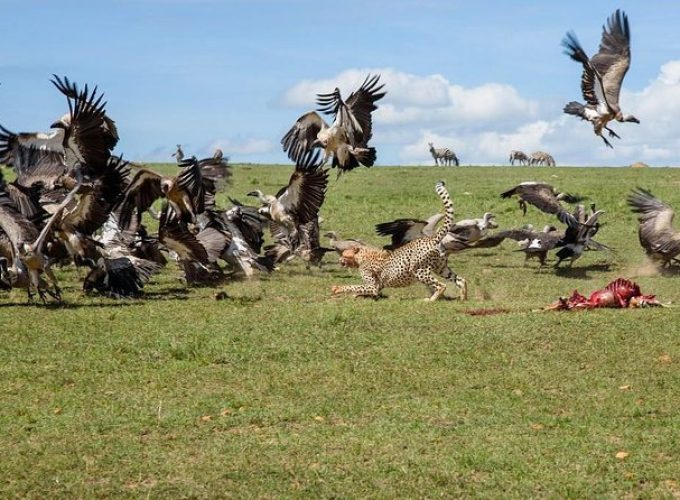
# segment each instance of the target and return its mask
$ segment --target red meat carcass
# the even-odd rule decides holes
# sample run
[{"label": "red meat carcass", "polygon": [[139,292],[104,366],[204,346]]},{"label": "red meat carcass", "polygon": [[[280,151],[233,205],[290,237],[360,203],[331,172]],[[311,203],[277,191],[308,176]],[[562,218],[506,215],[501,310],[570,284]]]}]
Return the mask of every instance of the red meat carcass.
[{"label": "red meat carcass", "polygon": [[657,306],[661,305],[654,295],[643,295],[638,285],[630,280],[618,278],[602,289],[593,292],[588,299],[575,290],[569,298],[561,298],[547,308],[550,310],[592,309],[595,308],[619,308]]}]

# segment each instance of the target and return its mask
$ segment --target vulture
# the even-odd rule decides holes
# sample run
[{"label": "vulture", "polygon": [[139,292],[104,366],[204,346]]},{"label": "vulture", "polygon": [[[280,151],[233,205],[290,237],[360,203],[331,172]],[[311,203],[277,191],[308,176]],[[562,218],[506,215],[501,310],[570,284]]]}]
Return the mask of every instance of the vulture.
[{"label": "vulture", "polygon": [[372,112],[377,109],[376,102],[387,94],[382,91],[384,84],[379,85],[379,75],[368,75],[359,89],[343,101],[338,87],[330,94],[317,94],[318,111],[334,117],[330,127],[316,111],[308,112],[300,117],[282,139],[283,150],[287,153],[290,159],[297,162],[304,154],[315,148],[322,148],[324,152],[322,167],[332,155],[332,166],[338,168],[340,173],[351,170],[361,165],[371,167],[377,158],[375,148],[369,147],[368,143],[372,136]]},{"label": "vulture", "polygon": [[[250,234],[246,212],[247,208],[237,205],[223,213],[205,212],[210,215],[210,219],[196,236],[200,243],[205,247],[210,262],[214,263],[221,259],[227,262],[235,269],[241,271],[247,278],[251,278],[257,270],[263,272],[270,272],[273,268],[273,262],[268,258],[259,256],[252,245],[256,246],[259,250],[261,243],[258,235],[254,241],[251,240],[252,232]],[[242,226],[245,232],[240,231]]]},{"label": "vulture", "polygon": [[611,121],[640,123],[634,115],[624,115],[620,109],[619,100],[622,83],[630,65],[631,56],[630,49],[630,29],[627,15],[622,11],[617,9],[608,19],[603,31],[598,53],[589,59],[573,32],[569,32],[562,41],[565,52],[570,58],[582,64],[581,91],[586,104],[571,101],[564,108],[565,113],[577,116],[592,123],[595,134],[603,139],[606,146],[612,148],[611,144],[602,134],[606,129],[611,137],[621,138],[606,125]]},{"label": "vulture", "polygon": [[567,193],[558,193],[553,186],[546,183],[534,182],[523,182],[512,188],[501,193],[501,198],[509,198],[517,194],[519,200],[519,204],[525,215],[527,210],[526,203],[533,205],[542,211],[549,214],[555,214],[560,221],[572,227],[578,227],[579,221],[560,204],[560,200],[564,200],[569,203],[575,203],[581,199],[580,197],[571,195]]},{"label": "vulture", "polygon": [[441,213],[437,213],[425,220],[403,218],[388,222],[380,223],[375,226],[376,233],[381,236],[391,236],[391,243],[382,247],[387,250],[394,250],[415,239],[425,236],[431,236],[435,234],[437,225],[445,216]]},{"label": "vulture", "polygon": [[320,208],[324,201],[328,180],[328,171],[321,168],[322,164],[319,160],[319,153],[310,151],[296,161],[296,166],[287,186],[280,189],[276,195],[266,195],[260,190],[249,191],[248,196],[257,197],[263,205],[258,212],[265,216],[278,225],[281,226],[292,242],[298,241],[299,226],[306,224],[316,219]]},{"label": "vulture", "polygon": [[355,239],[340,239],[337,233],[333,231],[325,232],[323,236],[329,238],[329,243],[332,248],[340,255],[342,255],[342,252],[350,248],[358,247],[363,246],[368,246],[364,241]]},{"label": "vulture", "polygon": [[496,246],[501,243],[505,238],[516,240],[520,248],[517,251],[525,252],[525,266],[530,258],[538,258],[542,268],[545,265],[547,257],[549,251],[554,249],[559,242],[565,237],[564,232],[560,232],[555,226],[550,225],[546,225],[542,231],[535,231],[531,228],[527,228],[513,229],[500,231],[486,237],[479,242],[477,246],[486,248]]},{"label": "vulture", "polygon": [[162,268],[161,264],[135,256],[129,248],[118,238],[114,238],[106,243],[100,251],[100,255],[84,280],[83,289],[86,293],[91,293],[95,290],[101,294],[111,298],[137,297],[141,294],[144,284],[157,272]]},{"label": "vulture", "polygon": [[104,225],[111,215],[112,209],[121,197],[127,186],[130,170],[128,163],[117,157],[110,157],[109,162],[109,167],[104,174],[92,183],[82,184],[79,190],[80,198],[72,202],[55,223],[54,232],[57,238],[62,241],[78,266],[90,259],[91,264],[99,257],[99,251],[95,248],[96,244],[92,237],[96,231]]},{"label": "vulture", "polygon": [[498,226],[495,220],[495,214],[488,212],[483,214],[483,218],[471,219],[466,219],[456,222],[451,229],[450,233],[459,240],[468,244],[474,243],[485,237],[489,229],[497,228]]},{"label": "vulture", "polygon": [[184,276],[187,284],[213,284],[219,282],[223,277],[221,269],[210,258],[206,248],[193,232],[189,228],[185,222],[177,218],[174,213],[169,212],[168,204],[165,204],[161,212],[158,237],[160,243],[176,255],[177,260],[184,272]]},{"label": "vulture", "polygon": [[680,252],[680,233],[673,228],[674,210],[668,205],[652,195],[649,191],[637,187],[630,193],[627,199],[628,204],[634,213],[638,214],[639,228],[639,241],[649,257],[656,261],[661,263],[663,267],[668,267],[674,262],[678,262],[677,256]]},{"label": "vulture", "polygon": [[[11,243],[13,258],[12,266],[8,271],[11,280],[26,286],[29,300],[33,298],[32,287],[36,290],[41,300],[46,303],[46,293],[61,302],[61,293],[55,276],[50,267],[51,263],[45,252],[45,248],[48,236],[51,232],[56,221],[60,219],[65,209],[72,201],[80,186],[78,185],[70,192],[58,207],[40,232],[31,222],[13,208],[11,202],[8,198],[0,198],[0,227]],[[47,277],[52,286],[52,290],[42,277],[43,273]]]},{"label": "vulture", "polygon": [[591,238],[596,234],[600,227],[598,221],[599,216],[604,213],[601,209],[591,214],[584,223],[579,223],[578,226],[571,226],[567,227],[564,237],[554,246],[561,247],[556,253],[557,261],[553,267],[558,268],[562,261],[568,259],[570,260],[570,267],[582,254],[584,250],[588,248],[591,243]]},{"label": "vulture", "polygon": [[170,206],[183,222],[195,222],[197,215],[204,211],[205,203],[205,193],[201,169],[199,163],[194,156],[179,163],[182,169],[176,177],[167,177],[147,169],[140,169],[131,180],[123,196],[116,206],[116,210],[119,215],[119,225],[124,230],[130,227],[133,215],[136,210],[136,220],[139,225],[143,213],[148,210],[157,199],[162,197],[166,198]]},{"label": "vulture", "polygon": [[[113,149],[118,141],[118,133],[114,122],[106,115],[103,94],[98,94],[96,86],[91,92],[87,85],[81,90],[66,78],[61,79],[54,74],[53,84],[67,99],[69,111],[50,126],[52,131],[48,133],[23,133],[15,134],[0,125],[0,162],[13,167],[21,184],[25,186],[28,178],[37,183],[36,174],[51,183],[45,186],[51,188],[56,181],[66,175],[70,176],[79,182],[96,178],[105,172]],[[38,174],[32,173],[35,169],[39,170]]]}]

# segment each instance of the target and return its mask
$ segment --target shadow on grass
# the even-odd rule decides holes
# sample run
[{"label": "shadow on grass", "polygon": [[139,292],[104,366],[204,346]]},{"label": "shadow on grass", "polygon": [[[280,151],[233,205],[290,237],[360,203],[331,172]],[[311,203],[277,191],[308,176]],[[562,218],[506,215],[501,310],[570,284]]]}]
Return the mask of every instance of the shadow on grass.
[{"label": "shadow on grass", "polygon": [[586,266],[574,267],[562,267],[555,269],[555,273],[557,276],[575,279],[593,279],[588,274],[589,271],[596,272],[607,272],[611,271],[612,265],[608,263],[601,263],[599,264],[591,264]]},{"label": "shadow on grass", "polygon": [[116,299],[111,299],[111,303],[72,303],[68,302],[62,303],[49,303],[45,304],[38,302],[16,302],[0,303],[0,308],[15,307],[32,307],[51,310],[72,310],[84,308],[117,308],[131,306],[138,306],[143,304],[144,300],[135,301],[117,302]]}]

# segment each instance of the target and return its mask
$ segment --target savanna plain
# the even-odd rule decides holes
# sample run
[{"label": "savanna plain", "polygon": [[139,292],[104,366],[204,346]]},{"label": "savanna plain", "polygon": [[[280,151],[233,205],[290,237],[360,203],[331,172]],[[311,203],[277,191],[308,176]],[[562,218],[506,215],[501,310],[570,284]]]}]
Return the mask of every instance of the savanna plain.
[{"label": "savanna plain", "polygon": [[[433,184],[444,178],[454,201],[457,218],[480,217],[486,210],[495,213],[501,229],[558,222],[531,206],[524,217],[514,200],[501,200],[499,193],[522,181],[543,180],[595,203],[605,212],[597,240],[614,248],[612,252],[586,252],[570,270],[539,269],[536,260],[525,266],[515,243],[451,255],[450,267],[469,281],[469,301],[458,301],[453,285],[447,292],[451,299],[426,304],[426,288],[388,289],[380,300],[330,297],[331,285],[359,283],[357,271],[340,268],[335,254],[327,254],[323,268],[307,270],[299,260],[250,281],[231,281],[215,288],[186,288],[171,263],[145,287],[145,296],[135,301],[85,297],[73,270],[58,270],[66,304],[59,306],[28,305],[23,290],[0,294],[0,450],[0,495],[4,498],[115,497],[148,498],[283,497],[680,497],[680,307],[680,273],[653,273],[637,240],[637,222],[624,200],[631,188],[640,186],[680,209],[680,169],[489,167],[378,167],[357,170],[329,182],[321,229],[383,245],[373,225],[400,217],[427,217],[442,209]],[[586,295],[618,277],[631,278],[670,307],[645,309],[547,313],[542,308],[576,288]],[[273,193],[288,182],[292,167],[236,165],[233,183],[217,198],[227,208],[227,194],[247,203],[246,193],[256,188]],[[160,171],[177,167],[155,165]]]}]

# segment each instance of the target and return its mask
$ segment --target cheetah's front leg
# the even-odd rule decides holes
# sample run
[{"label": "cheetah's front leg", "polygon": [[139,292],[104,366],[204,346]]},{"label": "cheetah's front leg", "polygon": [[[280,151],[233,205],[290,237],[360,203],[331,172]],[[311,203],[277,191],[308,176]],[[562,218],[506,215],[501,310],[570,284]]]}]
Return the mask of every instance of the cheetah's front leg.
[{"label": "cheetah's front leg", "polygon": [[354,294],[355,297],[365,296],[372,297],[378,297],[380,292],[380,288],[376,279],[371,275],[363,275],[364,284],[360,285],[332,286],[331,291],[332,295],[337,295],[345,293],[349,293]]},{"label": "cheetah's front leg", "polygon": [[467,281],[463,278],[459,276],[453,271],[447,265],[441,274],[447,281],[453,282],[460,292],[460,300],[467,300],[468,294]]}]

